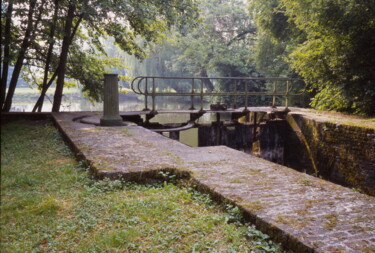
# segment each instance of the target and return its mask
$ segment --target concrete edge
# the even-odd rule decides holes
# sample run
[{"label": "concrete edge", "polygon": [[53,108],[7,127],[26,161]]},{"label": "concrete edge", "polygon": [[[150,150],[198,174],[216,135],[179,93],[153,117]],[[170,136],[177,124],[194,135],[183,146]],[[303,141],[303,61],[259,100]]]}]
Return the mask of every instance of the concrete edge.
[{"label": "concrete edge", "polygon": [[72,148],[77,159],[83,161],[89,168],[90,173],[98,180],[106,178],[113,180],[120,179],[143,184],[147,184],[159,182],[166,179],[159,172],[167,172],[172,173],[177,176],[177,179],[185,179],[189,180],[195,189],[201,192],[210,194],[213,200],[220,204],[228,203],[238,207],[241,211],[245,220],[255,225],[257,229],[267,234],[277,243],[281,243],[284,248],[300,253],[311,253],[316,252],[313,248],[300,241],[295,237],[283,231],[281,228],[274,226],[258,216],[256,212],[242,206],[229,198],[227,198],[218,192],[198,180],[199,179],[194,178],[194,173],[187,170],[183,170],[180,168],[174,168],[168,167],[147,171],[132,172],[110,171],[102,171],[95,167],[92,161],[88,159],[74,143],[60,125],[57,119],[56,119],[52,113],[52,118],[57,128],[58,128],[67,144]]},{"label": "concrete edge", "polygon": [[[90,172],[98,179],[102,179],[106,177],[113,179],[123,179],[140,183],[152,183],[156,180],[161,180],[165,179],[160,174],[161,171],[165,172],[167,171],[176,174],[180,179],[179,175],[183,178],[190,179],[192,183],[194,183],[199,191],[209,193],[216,201],[224,203],[230,203],[238,206],[243,213],[246,219],[256,225],[257,228],[263,232],[269,234],[275,242],[281,242],[285,248],[294,250],[296,252],[316,252],[312,247],[305,244],[295,237],[285,232],[281,228],[274,226],[258,216],[256,212],[242,206],[229,198],[228,198],[194,178],[194,174],[188,171],[183,171],[179,168],[170,168],[172,167],[159,168],[151,171],[122,173],[117,171],[101,171],[93,165],[93,162],[87,159],[87,158],[74,143],[65,132],[62,127],[54,116],[54,114],[48,113],[44,113],[47,120],[48,114],[52,119],[54,124],[63,136],[64,140],[72,149],[77,159],[85,162],[90,169]],[[24,113],[18,113],[18,115],[24,115]],[[3,114],[2,116],[2,124],[3,122]]]}]

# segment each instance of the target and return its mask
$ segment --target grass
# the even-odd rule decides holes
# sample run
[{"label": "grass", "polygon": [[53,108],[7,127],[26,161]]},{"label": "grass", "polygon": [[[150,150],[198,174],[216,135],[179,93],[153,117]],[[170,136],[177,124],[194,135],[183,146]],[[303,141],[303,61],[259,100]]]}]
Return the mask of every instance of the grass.
[{"label": "grass", "polygon": [[327,221],[324,225],[325,228],[329,230],[330,230],[334,229],[337,225],[338,223],[338,219],[337,214],[333,213],[332,214],[328,214],[323,217],[326,219],[327,219]]},{"label": "grass", "polygon": [[298,180],[298,183],[305,186],[314,186],[314,182],[310,179],[309,178],[306,178]]},{"label": "grass", "polygon": [[263,209],[264,209],[264,207],[260,201],[251,201],[243,203],[243,206],[251,210],[255,211],[259,211]]},{"label": "grass", "polygon": [[1,252],[203,252],[282,252],[279,248],[269,240],[269,237],[248,224],[241,224],[241,214],[237,207],[227,206],[225,211],[211,200],[208,195],[198,193],[190,188],[185,188],[165,182],[153,185],[140,185],[118,181],[96,181],[90,178],[85,168],[75,160],[69,149],[63,143],[57,130],[47,122],[40,123],[21,121],[2,125],[1,130],[1,247]]}]

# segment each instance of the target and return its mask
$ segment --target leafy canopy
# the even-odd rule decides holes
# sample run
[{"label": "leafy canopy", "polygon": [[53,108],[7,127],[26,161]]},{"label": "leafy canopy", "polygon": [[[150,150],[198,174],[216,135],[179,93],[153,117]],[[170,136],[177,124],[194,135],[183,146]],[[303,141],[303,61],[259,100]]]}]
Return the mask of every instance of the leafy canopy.
[{"label": "leafy canopy", "polygon": [[[375,57],[375,5],[375,1],[335,0],[316,1],[308,0],[274,0],[266,3],[260,0],[251,0],[250,8],[254,11],[261,36],[268,36],[268,45],[272,47],[278,63],[287,64],[310,84],[314,97],[310,105],[318,109],[338,110],[354,113],[371,115],[375,114]],[[259,60],[265,68],[275,68],[275,63]],[[264,55],[264,51],[258,55]]]},{"label": "leafy canopy", "polygon": [[[120,0],[111,1],[103,0],[65,0],[59,1],[55,0],[11,1],[2,4],[2,16],[5,16],[8,6],[12,6],[11,18],[10,41],[10,66],[13,67],[22,50],[26,52],[23,64],[23,73],[26,78],[42,90],[42,84],[43,74],[48,71],[49,80],[53,80],[53,75],[61,66],[61,54],[64,43],[68,42],[68,53],[65,76],[65,84],[70,85],[74,79],[78,85],[82,85],[84,91],[94,100],[101,100],[101,80],[104,72],[114,68],[124,69],[118,58],[110,59],[104,49],[107,38],[112,38],[115,44],[123,51],[140,59],[146,58],[149,47],[156,43],[160,43],[165,36],[166,32],[173,27],[180,30],[187,30],[194,25],[197,19],[197,4],[195,0],[150,0],[146,1]],[[31,36],[23,49],[20,45],[26,34],[26,24],[30,21]],[[73,13],[70,34],[66,34],[66,25],[71,13]],[[2,18],[1,26],[3,32],[6,25],[5,19]],[[51,57],[47,54],[52,43],[53,48]],[[64,42],[66,36],[71,38]],[[28,17],[31,8],[33,12]],[[5,59],[1,53],[3,63]],[[50,62],[46,68],[46,62]],[[57,8],[57,12],[53,11]]]},{"label": "leafy canopy", "polygon": [[[175,30],[171,33],[162,45],[154,49],[154,53],[151,58],[147,59],[140,65],[135,65],[136,71],[135,75],[179,76],[224,77],[259,76],[252,61],[253,47],[256,32],[255,25],[251,16],[244,6],[243,0],[230,0],[226,1],[218,0],[206,0],[200,2],[199,6],[200,18],[200,22],[192,31],[185,33]],[[227,83],[206,81],[204,84],[207,90],[211,90],[215,89],[226,90],[230,88]],[[171,87],[177,91],[186,91],[190,86],[177,85],[172,82],[165,81],[165,87]],[[254,83],[255,89],[261,89],[264,85],[261,83]],[[239,85],[238,90],[243,89],[244,85]]]}]

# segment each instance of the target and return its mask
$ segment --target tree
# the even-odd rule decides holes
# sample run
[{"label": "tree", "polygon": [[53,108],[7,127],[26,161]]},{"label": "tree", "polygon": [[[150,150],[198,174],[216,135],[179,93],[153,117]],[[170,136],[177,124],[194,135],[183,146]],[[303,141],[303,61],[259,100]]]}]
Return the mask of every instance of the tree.
[{"label": "tree", "polygon": [[[34,13],[36,4],[36,0],[31,0],[29,6],[27,17],[27,25],[25,29],[25,33],[18,55],[17,60],[14,66],[12,77],[10,81],[9,88],[3,107],[2,107],[4,111],[9,111],[12,103],[12,100],[17,83],[26,54],[27,51],[30,44],[31,36],[33,30],[38,25],[36,24],[40,21],[40,17],[36,20],[34,22],[33,17]],[[2,80],[2,86],[6,85],[6,78],[4,73],[4,80]],[[11,2],[8,7],[9,12],[9,7],[13,7],[13,3]],[[11,23],[11,13],[8,17]],[[10,63],[5,62],[4,66]],[[6,97],[2,93],[1,97]],[[5,90],[2,88],[2,92]],[[38,12],[41,13],[41,10]]]},{"label": "tree", "polygon": [[[80,78],[74,68],[78,59],[85,63],[98,63],[90,56],[99,55],[103,59],[106,55],[101,41],[103,37],[113,37],[115,42],[122,50],[139,58],[145,58],[148,46],[160,42],[167,30],[174,26],[185,29],[192,25],[197,17],[196,12],[196,4],[194,0],[162,0],[138,1],[120,0],[116,1],[88,0],[81,1],[69,0],[62,1],[42,0],[33,0],[31,1],[19,1],[11,7],[16,10],[11,17],[22,20],[21,11],[25,6],[29,6],[28,25],[26,29],[22,26],[22,22],[10,22],[17,32],[25,35],[25,42],[19,50],[14,40],[9,43],[18,53],[18,61],[15,66],[10,87],[8,91],[6,102],[2,108],[7,112],[10,108],[11,102],[20,71],[24,64],[23,60],[26,59],[30,74],[36,73],[42,69],[44,73],[43,81],[39,84],[42,94],[41,101],[46,91],[53,81],[57,77],[56,89],[54,98],[53,111],[59,111],[64,86],[67,77],[77,79],[87,90],[92,86],[96,92],[99,80],[92,80]],[[101,74],[107,66],[111,66],[112,62],[104,60],[108,65],[97,64],[102,67]],[[34,108],[40,110],[42,101]],[[56,21],[55,11],[59,5]],[[6,62],[6,58],[2,56],[2,63]],[[45,76],[49,76],[50,80],[46,82]],[[2,29],[7,26],[2,21]],[[93,96],[100,99],[100,95]],[[11,2],[7,1],[9,8]],[[94,95],[93,91],[87,93]],[[38,10],[35,16],[34,10]],[[57,43],[51,43],[54,39]],[[59,50],[55,46],[61,46]],[[48,54],[52,50],[52,55]],[[70,50],[74,47],[74,51]]]},{"label": "tree", "polygon": [[63,38],[57,73],[57,79],[52,110],[52,112],[58,112],[60,108],[61,104],[64,85],[66,69],[68,54],[71,43],[73,21],[75,15],[76,5],[73,1],[70,1],[68,5],[68,9],[65,22],[64,29]]},{"label": "tree", "polygon": [[43,81],[41,85],[41,94],[34,107],[32,111],[35,112],[37,109],[39,113],[40,112],[41,112],[43,105],[44,99],[47,91],[52,82],[48,83],[49,72],[50,66],[52,60],[53,52],[55,41],[54,36],[55,38],[55,31],[56,29],[58,16],[59,2],[60,1],[56,0],[54,2],[54,11],[52,19],[52,23],[49,24],[50,28],[50,29],[47,40],[48,42],[48,50],[46,55],[46,59],[44,69]]},{"label": "tree", "polygon": [[305,42],[298,45],[290,55],[290,60],[293,68],[301,74],[305,79],[311,83],[316,90],[317,94],[312,102],[313,106],[319,109],[332,109],[354,113],[371,115],[375,115],[375,59],[372,55],[375,55],[375,1],[360,1],[348,0],[338,1],[334,0],[305,3],[301,1],[285,1],[281,1],[286,9],[286,13],[289,17],[290,22],[294,23],[298,28],[306,32],[307,38]]},{"label": "tree", "polygon": [[[12,18],[13,6],[13,2],[14,1],[10,0],[8,4],[8,6],[5,17],[5,26],[3,31],[3,25],[1,30],[4,35],[4,39],[2,36],[1,39],[2,43],[1,44],[1,56],[3,59],[2,63],[1,76],[1,82],[0,103],[0,109],[1,109],[3,105],[5,100],[6,88],[7,83],[9,66],[10,58],[10,48],[11,28]],[[3,54],[3,44],[4,46],[4,57]]]},{"label": "tree", "polygon": [[[311,105],[318,109],[323,109],[343,111],[360,114],[375,115],[375,58],[371,56],[375,54],[375,2],[371,1],[338,0],[316,1],[290,0],[274,0],[268,5],[259,0],[252,0],[250,6],[255,14],[260,33],[270,38],[275,48],[285,48],[279,52],[275,51],[275,59],[281,59],[290,66],[290,68],[305,79],[309,85],[314,96]],[[261,46],[258,50],[258,57],[264,57]],[[265,64],[271,67],[273,64]]]},{"label": "tree", "polygon": [[289,76],[292,72],[285,58],[288,54],[287,48],[292,42],[295,35],[291,32],[296,30],[287,22],[287,18],[284,13],[277,0],[266,1],[256,0],[250,0],[250,8],[249,8],[254,15],[257,26],[257,40],[256,40],[254,56],[256,65],[259,70],[269,76]]},{"label": "tree", "polygon": [[[151,74],[163,76],[198,76],[202,77],[223,76],[233,76],[237,77],[242,76],[259,76],[252,62],[252,49],[256,31],[254,23],[251,17],[244,7],[243,1],[237,0],[221,1],[223,0],[207,0],[201,2],[199,6],[201,19],[200,24],[195,27],[195,29],[187,33],[176,31],[171,34],[163,45],[155,49],[153,56],[145,60],[143,66],[147,69],[147,73],[135,73],[138,74]],[[204,85],[207,90],[211,91],[215,89],[228,90],[229,88],[228,84],[220,81],[215,84],[208,79],[204,79]],[[190,87],[181,85],[179,86],[172,82],[165,81],[165,87],[171,87],[178,91],[183,92]],[[259,88],[264,86],[259,82]],[[152,70],[148,66],[153,66]]]}]

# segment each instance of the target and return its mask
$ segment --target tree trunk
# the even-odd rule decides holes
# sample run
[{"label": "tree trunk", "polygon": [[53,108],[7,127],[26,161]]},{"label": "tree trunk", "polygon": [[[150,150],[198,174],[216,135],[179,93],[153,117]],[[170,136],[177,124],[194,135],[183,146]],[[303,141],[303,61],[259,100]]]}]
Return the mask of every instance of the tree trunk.
[{"label": "tree trunk", "polygon": [[[59,65],[55,71],[53,75],[46,85],[47,86],[43,87],[41,94],[33,109],[33,113],[37,108],[39,112],[40,112],[42,108],[44,100],[45,95],[47,91],[53,82],[59,72],[60,64],[59,62]],[[82,13],[79,17],[78,21],[76,23],[72,33],[70,37],[69,45],[71,45],[74,37],[82,20],[84,14]],[[60,0],[55,0],[58,1]]]},{"label": "tree trunk", "polygon": [[63,91],[66,68],[68,53],[70,44],[70,40],[73,21],[74,17],[75,7],[74,3],[71,2],[69,5],[65,26],[61,52],[59,61],[59,65],[57,77],[56,88],[54,96],[53,106],[52,108],[52,112],[59,112],[61,104]]},{"label": "tree trunk", "polygon": [[55,32],[58,15],[58,11],[59,5],[58,6],[59,1],[55,0],[55,4],[53,20],[51,25],[49,37],[48,36],[49,42],[49,46],[47,55],[46,59],[46,63],[44,71],[44,76],[42,86],[41,94],[39,98],[32,111],[33,112],[35,112],[37,108],[39,113],[40,112],[41,112],[43,105],[45,95],[49,87],[48,85],[47,87],[49,68],[52,56],[54,44],[55,44],[54,36]]},{"label": "tree trunk", "polygon": [[14,1],[10,0],[9,3],[6,15],[6,19],[5,28],[2,32],[4,36],[4,42],[2,41],[1,45],[4,45],[4,56],[3,60],[2,69],[0,97],[0,108],[2,109],[4,104],[6,93],[6,88],[8,77],[9,64],[10,58],[9,60],[10,55],[9,50],[10,52],[10,36],[11,38],[10,29],[12,16],[13,8],[13,2]]},{"label": "tree trunk", "polygon": [[[214,87],[214,86],[210,79],[202,79],[203,82],[205,87],[206,87],[209,92],[213,91]],[[200,72],[200,76],[203,77],[208,77],[207,72],[205,68],[201,68]]]},{"label": "tree trunk", "polygon": [[27,50],[30,44],[30,37],[33,26],[33,15],[36,3],[36,0],[32,0],[29,5],[28,22],[25,34],[20,50],[16,64],[15,64],[13,72],[5,102],[4,104],[3,111],[8,112],[9,112],[10,108],[11,108],[12,100],[18,80],[26,53]]},{"label": "tree trunk", "polygon": [[32,112],[35,112],[38,108],[38,112],[40,112],[42,108],[45,96],[47,92],[47,91],[54,81],[57,76],[57,74],[59,70],[59,68],[57,68],[54,73],[53,75],[47,84],[42,89],[41,94],[33,108]]}]

